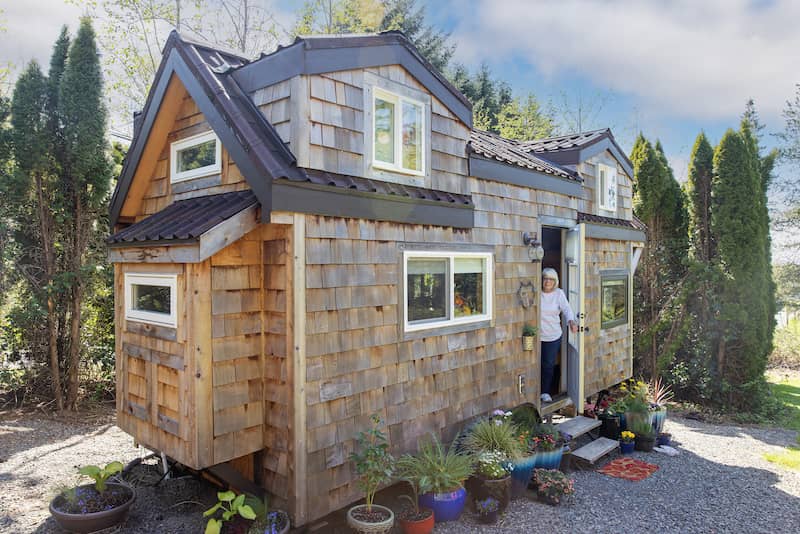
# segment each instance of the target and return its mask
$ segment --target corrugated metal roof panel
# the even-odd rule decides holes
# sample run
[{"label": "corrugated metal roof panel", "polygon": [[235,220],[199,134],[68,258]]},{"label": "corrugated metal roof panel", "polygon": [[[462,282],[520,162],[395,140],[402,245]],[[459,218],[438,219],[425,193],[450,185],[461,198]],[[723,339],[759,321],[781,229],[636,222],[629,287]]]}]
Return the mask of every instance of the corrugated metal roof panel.
[{"label": "corrugated metal roof panel", "polygon": [[202,234],[257,202],[256,198],[252,191],[248,190],[194,198],[175,202],[163,210],[124,229],[109,238],[108,243],[112,245],[128,244],[133,245],[143,242],[168,241],[186,241],[199,239]]}]

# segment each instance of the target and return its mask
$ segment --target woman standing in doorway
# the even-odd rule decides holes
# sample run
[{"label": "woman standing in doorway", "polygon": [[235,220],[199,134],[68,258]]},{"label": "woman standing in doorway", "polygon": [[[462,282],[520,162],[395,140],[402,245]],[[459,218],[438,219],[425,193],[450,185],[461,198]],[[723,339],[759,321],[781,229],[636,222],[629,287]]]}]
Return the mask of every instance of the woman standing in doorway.
[{"label": "woman standing in doorway", "polygon": [[570,331],[575,333],[579,330],[575,317],[564,292],[558,287],[559,281],[557,272],[551,268],[545,268],[542,272],[542,286],[540,311],[541,335],[541,402],[553,402],[549,393],[552,385],[555,364],[562,340],[562,328],[560,318],[562,312],[569,325]]}]

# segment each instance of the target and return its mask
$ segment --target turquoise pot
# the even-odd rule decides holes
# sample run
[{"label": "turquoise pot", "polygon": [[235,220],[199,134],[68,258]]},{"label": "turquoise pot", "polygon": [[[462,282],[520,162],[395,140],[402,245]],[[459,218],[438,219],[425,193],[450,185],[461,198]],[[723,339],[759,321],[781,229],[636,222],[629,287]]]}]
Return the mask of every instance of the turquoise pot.
[{"label": "turquoise pot", "polygon": [[667,411],[666,407],[659,407],[658,409],[650,413],[651,423],[656,434],[657,435],[663,432],[663,428],[667,417]]},{"label": "turquoise pot", "polygon": [[537,452],[537,459],[536,468],[549,469],[559,469],[563,454],[563,447],[559,446],[554,451],[543,451]]},{"label": "turquoise pot", "polygon": [[538,465],[538,453],[531,456],[522,458],[513,462],[514,468],[511,474],[512,478],[512,496],[519,497],[524,494],[532,477],[533,471]]}]

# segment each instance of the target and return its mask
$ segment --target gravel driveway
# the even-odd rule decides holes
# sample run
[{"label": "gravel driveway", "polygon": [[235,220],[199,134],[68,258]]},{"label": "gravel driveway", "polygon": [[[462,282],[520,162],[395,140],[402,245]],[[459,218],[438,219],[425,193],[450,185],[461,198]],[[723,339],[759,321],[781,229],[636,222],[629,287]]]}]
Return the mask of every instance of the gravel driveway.
[{"label": "gravel driveway", "polygon": [[[576,493],[571,501],[556,508],[523,499],[514,501],[496,527],[477,525],[467,511],[458,523],[437,525],[435,533],[538,532],[743,532],[800,533],[800,473],[767,462],[761,455],[795,443],[795,431],[708,424],[693,420],[672,418],[666,424],[682,454],[674,458],[655,453],[634,453],[634,457],[660,465],[659,471],[642,482],[634,483],[588,471],[574,472]],[[47,511],[47,504],[59,485],[73,484],[76,466],[91,463],[102,464],[115,458],[127,462],[143,454],[133,447],[132,439],[103,417],[94,420],[56,419],[33,414],[0,418],[0,533],[58,532]],[[206,484],[176,487],[177,480],[157,491],[150,488],[138,491],[138,501],[126,526],[113,532],[191,533],[202,532],[201,512],[214,494]],[[330,527],[327,532],[340,532],[339,528]]]}]

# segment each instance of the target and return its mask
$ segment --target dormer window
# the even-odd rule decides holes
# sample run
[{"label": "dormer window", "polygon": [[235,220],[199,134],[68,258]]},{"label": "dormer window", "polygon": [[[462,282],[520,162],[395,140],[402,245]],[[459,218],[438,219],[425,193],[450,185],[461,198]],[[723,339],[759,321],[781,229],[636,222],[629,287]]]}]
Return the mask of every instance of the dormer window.
[{"label": "dormer window", "polygon": [[210,175],[221,173],[221,144],[213,131],[210,131],[187,138],[172,143],[170,155],[171,163],[171,182],[174,183]]},{"label": "dormer window", "polygon": [[373,167],[404,174],[425,175],[425,104],[410,98],[375,88],[373,94]]},{"label": "dormer window", "polygon": [[606,165],[598,164],[597,182],[598,202],[600,209],[604,211],[616,213],[617,209],[617,173],[616,168]]}]

